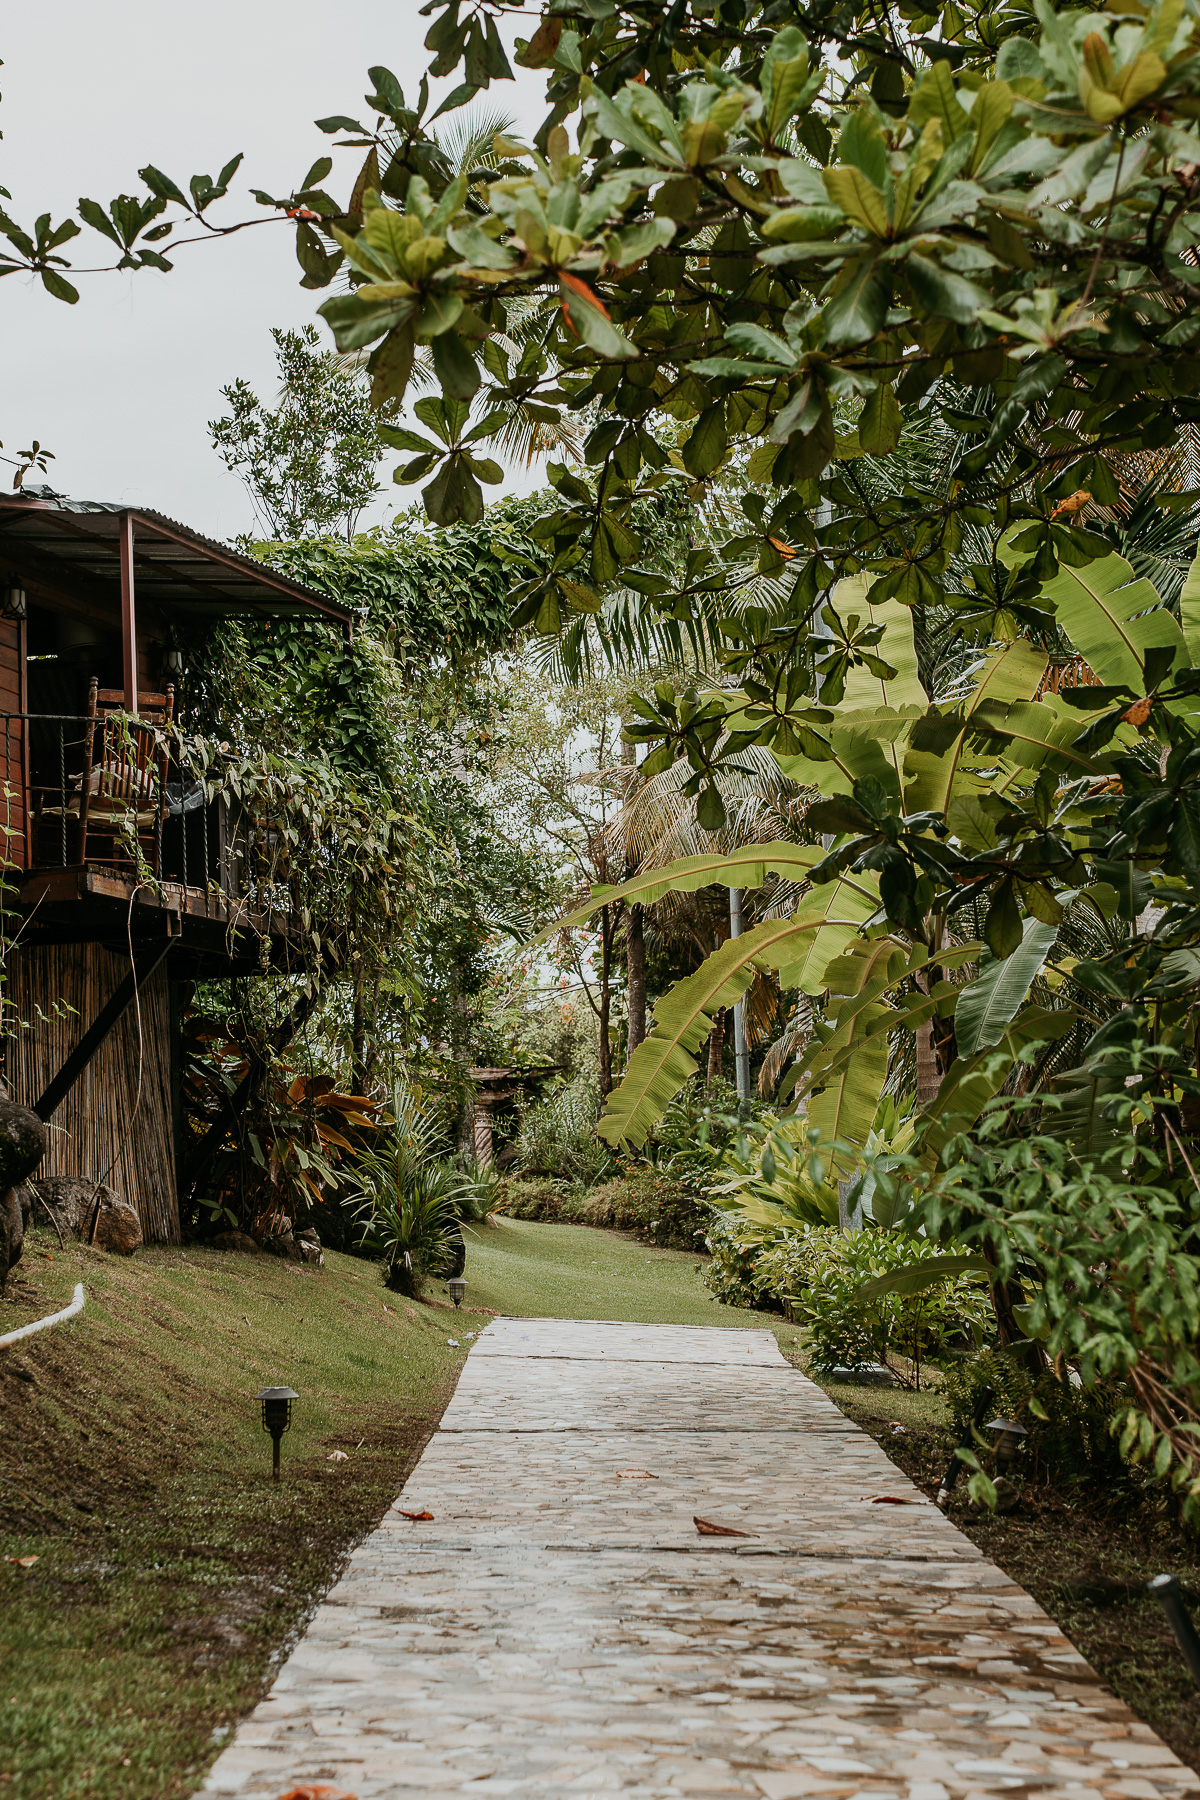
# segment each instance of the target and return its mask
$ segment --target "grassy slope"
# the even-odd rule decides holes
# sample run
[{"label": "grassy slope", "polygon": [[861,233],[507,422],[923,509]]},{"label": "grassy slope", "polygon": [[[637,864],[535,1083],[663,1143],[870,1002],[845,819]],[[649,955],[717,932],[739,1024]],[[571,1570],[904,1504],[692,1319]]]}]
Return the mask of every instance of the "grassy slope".
[{"label": "grassy slope", "polygon": [[[454,1313],[436,1288],[432,1306],[414,1306],[385,1292],[374,1266],[330,1254],[325,1270],[189,1248],[115,1260],[36,1233],[0,1307],[0,1332],[65,1304],[80,1278],[88,1299],[82,1318],[0,1355],[0,1556],[38,1556],[31,1569],[0,1563],[0,1800],[163,1800],[192,1791],[224,1731],[253,1701],[350,1544],[372,1526],[395,1495],[450,1395],[472,1331],[487,1323],[488,1311]],[[579,1227],[512,1222],[471,1241],[468,1297],[473,1307],[518,1313],[744,1326],[759,1320],[711,1302],[695,1275],[695,1258]],[[278,1489],[269,1481],[270,1449],[251,1396],[269,1384],[290,1384],[300,1394]],[[790,1344],[793,1328],[763,1318]]]},{"label": "grassy slope", "polygon": [[[0,1800],[171,1800],[193,1790],[226,1729],[253,1703],[349,1545],[373,1525],[399,1488],[452,1391],[469,1339],[493,1312],[773,1328],[786,1354],[797,1360],[795,1328],[778,1318],[719,1307],[701,1288],[692,1254],[661,1251],[605,1231],[514,1221],[471,1240],[467,1307],[455,1315],[438,1288],[418,1307],[385,1293],[373,1266],[332,1255],[324,1271],[197,1250],[147,1252],[127,1263],[36,1236],[0,1310],[0,1331],[65,1303],[80,1277],[89,1297],[83,1318],[0,1357],[0,1555],[39,1557],[31,1569],[0,1563]],[[1031,1490],[1017,1514],[996,1521],[969,1516],[961,1489],[951,1506],[954,1519],[1054,1615],[1112,1684],[1194,1766],[1200,1765],[1200,1725],[1188,1679],[1160,1613],[1137,1587],[1164,1566],[1200,1587],[1200,1557],[1162,1521],[1127,1519],[1121,1496],[1090,1496],[1070,1507],[1051,1494]],[[832,1396],[931,1492],[949,1453],[937,1397],[835,1387]],[[260,1386],[287,1382],[301,1394],[278,1489],[269,1480],[270,1447],[251,1397]]]}]

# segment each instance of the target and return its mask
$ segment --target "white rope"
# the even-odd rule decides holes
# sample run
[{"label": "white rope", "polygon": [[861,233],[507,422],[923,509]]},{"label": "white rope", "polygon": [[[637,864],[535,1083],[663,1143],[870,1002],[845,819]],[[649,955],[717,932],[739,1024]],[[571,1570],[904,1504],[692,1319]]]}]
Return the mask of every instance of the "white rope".
[{"label": "white rope", "polygon": [[78,1315],[84,1309],[84,1290],[81,1282],[75,1286],[72,1303],[64,1309],[6,1334],[0,1337],[0,1350],[7,1347],[50,1326]]}]

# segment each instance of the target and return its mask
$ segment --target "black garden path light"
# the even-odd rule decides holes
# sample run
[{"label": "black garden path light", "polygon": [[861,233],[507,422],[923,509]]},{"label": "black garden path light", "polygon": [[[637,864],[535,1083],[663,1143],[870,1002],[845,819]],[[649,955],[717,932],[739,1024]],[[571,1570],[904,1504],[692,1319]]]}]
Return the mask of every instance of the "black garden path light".
[{"label": "black garden path light", "polygon": [[264,1430],[270,1434],[273,1444],[273,1477],[277,1482],[280,1478],[280,1444],[282,1436],[290,1427],[292,1402],[300,1398],[295,1391],[287,1387],[271,1387],[263,1390],[254,1397],[262,1403],[262,1425]]},{"label": "black garden path light", "polygon": [[450,1278],[448,1282],[448,1288],[456,1308],[460,1307],[465,1294],[466,1283],[463,1277],[459,1276]]}]

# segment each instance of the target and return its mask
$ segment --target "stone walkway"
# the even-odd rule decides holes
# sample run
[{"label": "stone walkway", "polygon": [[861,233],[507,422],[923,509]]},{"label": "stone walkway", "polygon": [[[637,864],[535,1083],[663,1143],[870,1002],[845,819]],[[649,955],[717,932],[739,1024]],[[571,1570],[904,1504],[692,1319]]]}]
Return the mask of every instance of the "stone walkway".
[{"label": "stone walkway", "polygon": [[[501,1318],[477,1341],[443,1420],[397,1505],[434,1518],[412,1523],[394,1509],[356,1552],[268,1694],[212,1768],[205,1794],[274,1800],[301,1782],[329,1782],[362,1800],[396,1796],[755,1797],[771,1800],[969,1800],[1027,1789],[1066,1800],[1154,1800],[1200,1789],[1199,1780],[1112,1696],[1033,1600],[983,1556],[814,1385],[787,1365],[769,1331]],[[700,1535],[695,1516],[751,1536]]]}]

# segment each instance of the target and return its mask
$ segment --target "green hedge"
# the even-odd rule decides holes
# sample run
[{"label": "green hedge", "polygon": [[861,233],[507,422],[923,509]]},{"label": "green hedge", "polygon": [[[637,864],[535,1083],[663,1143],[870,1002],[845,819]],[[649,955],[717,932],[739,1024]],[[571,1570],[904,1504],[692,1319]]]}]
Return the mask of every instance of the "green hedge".
[{"label": "green hedge", "polygon": [[606,1181],[588,1190],[569,1189],[548,1178],[510,1177],[501,1184],[503,1197],[496,1210],[518,1219],[564,1222],[635,1232],[646,1240],[667,1247],[704,1252],[712,1214],[683,1184],[650,1168]]}]

